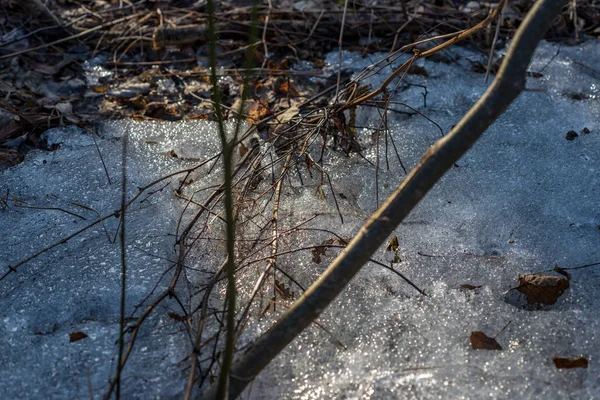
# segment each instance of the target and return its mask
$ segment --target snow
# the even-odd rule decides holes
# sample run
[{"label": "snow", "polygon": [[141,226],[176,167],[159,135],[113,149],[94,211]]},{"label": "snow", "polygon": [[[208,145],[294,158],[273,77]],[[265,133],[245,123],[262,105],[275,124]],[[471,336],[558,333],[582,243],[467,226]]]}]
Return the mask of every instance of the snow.
[{"label": "snow", "polygon": [[[518,275],[600,262],[600,120],[599,85],[600,45],[590,42],[571,48],[542,43],[529,70],[544,77],[528,79],[526,91],[424,199],[396,231],[401,261],[393,266],[428,294],[423,297],[392,272],[370,262],[319,319],[320,326],[312,325],[257,377],[245,393],[246,398],[268,399],[371,398],[589,398],[600,397],[598,334],[600,319],[597,295],[600,266],[571,270],[570,287],[556,304],[540,310],[522,308],[507,302],[507,296],[518,283]],[[111,244],[101,223],[23,266],[0,282],[2,362],[10,373],[0,374],[0,387],[5,398],[87,398],[89,378],[94,397],[102,397],[115,366],[119,320],[120,254],[118,240]],[[62,143],[56,152],[31,152],[24,163],[0,173],[0,197],[8,204],[0,214],[1,238],[0,257],[5,268],[119,208],[122,136],[129,134],[127,177],[130,197],[149,182],[207,159],[218,152],[219,143],[214,124],[206,122],[152,123],[121,121],[104,124],[97,137],[76,128],[55,129],[45,134],[50,143]],[[279,219],[279,252],[319,244],[328,239],[352,236],[405,176],[389,141],[387,171],[383,136],[379,148],[380,168],[376,179],[375,168],[359,156],[330,152],[327,167],[344,221],[342,226],[327,180],[319,197],[319,172],[294,174],[283,185]],[[146,191],[133,205],[127,220],[128,276],[128,315],[153,289],[158,280],[158,291],[168,286],[175,257],[174,236],[181,211],[186,222],[197,210],[173,195],[184,175],[175,176]],[[184,389],[191,344],[182,324],[166,316],[168,311],[183,313],[172,298],[161,305],[144,326],[124,374],[124,398],[179,398]],[[397,98],[430,117],[446,134],[485,90],[483,75],[471,72],[472,61],[486,62],[476,53],[459,48],[451,49],[452,64],[419,61],[430,76],[408,75],[411,86],[397,88]],[[184,305],[198,305],[196,290],[224,260],[221,222],[212,215],[188,258],[186,274],[175,291]],[[389,130],[404,165],[410,170],[441,133],[433,123],[421,117],[389,113]],[[340,250],[328,249],[317,264],[309,250],[278,256],[276,266],[307,288]],[[278,308],[265,311],[272,292],[272,278],[239,341],[242,347],[275,322],[292,300],[278,297]],[[192,175],[194,182],[183,187],[183,195],[204,199],[219,180],[210,163]],[[265,263],[243,258],[246,268],[239,273],[240,307],[244,306]],[[471,331],[482,331],[499,342],[503,351],[472,350],[469,340]],[[588,369],[558,370],[551,361],[553,357],[586,356]],[[358,130],[365,157],[376,164],[377,156],[372,130]],[[380,56],[363,59],[353,53],[344,53],[345,68],[357,74]],[[258,233],[242,210],[239,235],[252,240]],[[378,113],[358,112],[357,126],[378,127]],[[257,196],[273,182],[269,168],[252,196]],[[297,297],[302,290],[279,272],[278,278]],[[105,230],[113,240],[119,219],[106,219]],[[16,205],[60,207],[87,219],[56,210],[20,208]],[[271,221],[270,207],[254,218],[257,226]],[[218,284],[210,304],[221,303],[224,285]],[[89,337],[70,344],[69,333],[84,331]],[[386,243],[373,258],[387,264]],[[270,197],[262,196],[256,205],[269,205]],[[572,140],[564,138],[571,129],[580,135]],[[109,186],[99,153],[112,180]],[[480,287],[472,290],[460,289],[464,283]],[[253,258],[270,254],[268,247]],[[337,64],[337,52],[328,61]],[[428,88],[425,108],[423,86]]]}]

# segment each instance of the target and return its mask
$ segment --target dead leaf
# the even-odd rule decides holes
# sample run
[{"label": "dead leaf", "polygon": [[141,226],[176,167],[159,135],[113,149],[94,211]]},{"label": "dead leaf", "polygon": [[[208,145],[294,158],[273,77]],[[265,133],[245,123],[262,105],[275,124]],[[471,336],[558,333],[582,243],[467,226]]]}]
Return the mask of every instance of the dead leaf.
[{"label": "dead leaf", "polygon": [[127,99],[124,100],[124,103],[132,107],[137,110],[144,110],[147,106],[149,101],[148,100],[146,96],[141,94],[137,94],[137,95],[131,98]]},{"label": "dead leaf", "polygon": [[276,279],[275,280],[275,288],[284,300],[293,300],[294,298],[294,294],[291,290],[291,288],[289,288],[283,283]]},{"label": "dead leaf", "polygon": [[269,71],[270,72],[276,72],[280,70],[280,66],[274,61],[269,59],[267,64],[267,68]]},{"label": "dead leaf", "polygon": [[110,88],[108,86],[104,85],[96,85],[91,88],[92,92],[97,93],[103,94],[107,92]]},{"label": "dead leaf", "polygon": [[329,245],[333,244],[336,241],[333,239],[328,239],[324,241],[323,241],[321,245],[316,247],[311,251],[312,255],[312,261],[318,264],[321,263],[322,259],[321,256],[324,256]]},{"label": "dead leaf", "polygon": [[239,148],[239,155],[242,157],[248,153],[249,149],[242,143],[240,143]]},{"label": "dead leaf", "polygon": [[461,290],[473,290],[477,289],[482,288],[482,285],[478,285],[476,286],[469,284],[461,284],[460,287]]},{"label": "dead leaf", "polygon": [[[152,102],[147,104],[146,108],[144,111],[144,115],[148,117],[159,119],[164,119],[167,113],[166,106],[164,103],[156,102]],[[130,96],[133,97],[135,96]]]},{"label": "dead leaf", "polygon": [[78,331],[76,332],[74,332],[70,333],[69,338],[70,342],[76,342],[83,339],[88,337],[88,335],[82,332]]},{"label": "dead leaf", "polygon": [[570,285],[568,280],[558,276],[551,275],[529,274],[519,275],[519,285],[516,289],[525,295],[529,304],[537,304],[550,305],[554,304],[561,295],[568,289]]},{"label": "dead leaf", "polygon": [[299,114],[299,109],[297,105],[292,105],[294,106],[289,107],[286,111],[281,114],[277,116],[277,121],[280,123],[284,123],[289,121],[297,115]]},{"label": "dead leaf", "polygon": [[553,270],[558,273],[564,276],[570,281],[571,277],[571,274],[564,269],[559,267],[558,265],[555,265]]},{"label": "dead leaf", "polygon": [[571,141],[572,141],[579,136],[576,132],[571,130],[572,131],[568,131],[565,136],[566,140]]},{"label": "dead leaf", "polygon": [[471,332],[470,339],[471,344],[473,349],[494,350],[502,350],[502,348],[497,341],[493,338],[488,337],[486,334],[480,331]]},{"label": "dead leaf", "polygon": [[555,357],[552,359],[557,369],[584,368],[588,368],[588,361],[585,357],[571,358],[567,358]]},{"label": "dead leaf", "polygon": [[246,119],[249,124],[255,124],[266,117],[272,114],[272,112],[267,101],[268,100],[261,99],[254,102],[249,111]]},{"label": "dead leaf", "polygon": [[349,238],[345,238],[337,239],[337,243],[342,246],[346,246],[352,241],[353,237],[347,237]]},{"label": "dead leaf", "polygon": [[284,82],[280,84],[279,88],[278,88],[280,93],[287,96],[294,97],[299,97],[300,95],[296,89],[295,88],[292,82],[286,81],[284,81]]},{"label": "dead leaf", "polygon": [[386,249],[387,252],[391,252],[387,254],[393,255],[393,258],[391,262],[392,263],[398,263],[402,262],[399,256],[399,242],[397,236],[393,236]]},{"label": "dead leaf", "polygon": [[317,264],[321,264],[322,260],[321,256],[326,254],[326,252],[327,248],[325,247],[319,246],[314,248],[311,252],[312,254],[312,261]]},{"label": "dead leaf", "polygon": [[170,310],[167,314],[170,318],[174,320],[179,322],[183,322],[187,320],[187,318],[176,313],[171,311]]},{"label": "dead leaf", "polygon": [[386,251],[397,251],[399,247],[399,242],[397,236],[393,236],[387,247]]},{"label": "dead leaf", "polygon": [[429,75],[426,69],[423,67],[417,65],[411,64],[408,70],[407,71],[408,74],[420,75],[425,77],[429,77]]}]

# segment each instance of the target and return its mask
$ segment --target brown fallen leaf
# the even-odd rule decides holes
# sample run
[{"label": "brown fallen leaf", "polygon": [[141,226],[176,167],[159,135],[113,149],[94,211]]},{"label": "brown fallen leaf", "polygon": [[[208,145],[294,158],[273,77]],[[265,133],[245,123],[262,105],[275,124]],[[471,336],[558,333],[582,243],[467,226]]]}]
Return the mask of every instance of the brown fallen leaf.
[{"label": "brown fallen leaf", "polygon": [[529,274],[519,275],[519,285],[516,289],[525,295],[529,304],[537,304],[550,305],[554,304],[561,295],[568,289],[570,285],[568,279],[553,275]]},{"label": "brown fallen leaf", "polygon": [[312,255],[312,261],[317,264],[321,264],[322,260],[321,256],[326,254],[326,247],[324,247],[318,246],[320,247],[316,247],[311,251]]},{"label": "brown fallen leaf", "polygon": [[239,151],[239,155],[242,157],[248,153],[249,149],[242,143],[241,142],[238,149]]},{"label": "brown fallen leaf", "polygon": [[555,357],[552,359],[557,369],[584,368],[588,368],[588,361],[585,357],[569,358]]},{"label": "brown fallen leaf", "polygon": [[572,131],[568,131],[565,136],[566,140],[571,141],[572,141],[579,136],[576,132],[571,130]]},{"label": "brown fallen leaf", "polygon": [[341,238],[337,239],[337,243],[341,246],[346,246],[352,241],[353,237],[349,237],[345,238]]},{"label": "brown fallen leaf", "polygon": [[277,122],[281,124],[289,121],[297,115],[299,114],[299,109],[297,105],[292,105],[292,106],[286,109],[286,111],[281,114],[277,116]]},{"label": "brown fallen leaf", "polygon": [[106,85],[96,85],[90,88],[93,93],[99,93],[103,94],[107,92],[110,88]]},{"label": "brown fallen leaf", "polygon": [[429,77],[428,71],[423,67],[417,65],[411,64],[407,72],[409,74],[420,75],[425,77]]},{"label": "brown fallen leaf", "polygon": [[280,295],[284,300],[293,300],[295,297],[293,291],[282,282],[277,279],[275,279],[275,288]]},{"label": "brown fallen leaf", "polygon": [[184,322],[187,320],[187,316],[183,316],[171,311],[170,310],[167,314],[170,318],[176,321],[180,322]]},{"label": "brown fallen leaf", "polygon": [[147,97],[146,96],[141,94],[138,94],[133,97],[128,99],[126,99],[122,102],[132,107],[137,110],[145,110],[149,102]]},{"label": "brown fallen leaf", "polygon": [[502,348],[497,341],[493,338],[488,337],[486,334],[480,331],[471,332],[470,339],[471,344],[473,349],[494,350],[502,350]]},{"label": "brown fallen leaf", "polygon": [[326,255],[326,251],[328,247],[328,245],[330,245],[334,243],[334,239],[326,239],[328,240],[323,241],[321,246],[316,247],[311,251],[312,255],[312,261],[318,264],[321,263],[322,259],[321,257],[322,255]]},{"label": "brown fallen leaf", "polygon": [[482,285],[477,285],[465,284],[461,284],[460,287],[460,289],[465,291],[468,290],[473,290],[477,289],[482,288]]},{"label": "brown fallen leaf", "polygon": [[82,332],[78,331],[76,332],[74,332],[70,333],[69,338],[70,342],[76,342],[83,339],[88,337],[88,335]]},{"label": "brown fallen leaf", "polygon": [[288,95],[291,97],[299,97],[300,95],[296,89],[295,88],[292,82],[285,81],[279,85],[278,91],[284,95]]},{"label": "brown fallen leaf", "polygon": [[268,116],[272,114],[269,104],[266,100],[260,100],[254,101],[253,105],[249,109],[246,121],[251,124],[254,124]]},{"label": "brown fallen leaf", "polygon": [[571,277],[571,275],[569,272],[562,268],[557,265],[555,265],[553,270],[558,273],[566,277],[566,279],[570,281]]},{"label": "brown fallen leaf", "polygon": [[400,263],[401,261],[399,254],[400,250],[399,246],[399,242],[397,236],[393,236],[386,249],[386,251],[391,257],[391,263]]}]

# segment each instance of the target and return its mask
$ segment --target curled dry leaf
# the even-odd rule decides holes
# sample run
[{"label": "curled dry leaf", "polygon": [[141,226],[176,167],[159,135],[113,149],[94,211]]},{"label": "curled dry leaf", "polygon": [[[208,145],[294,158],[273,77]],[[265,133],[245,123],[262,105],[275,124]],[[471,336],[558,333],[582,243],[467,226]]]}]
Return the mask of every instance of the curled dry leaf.
[{"label": "curled dry leaf", "polygon": [[480,331],[471,332],[470,339],[471,345],[473,349],[494,350],[502,350],[502,348],[497,341],[493,338],[489,337],[484,333]]},{"label": "curled dry leaf", "polygon": [[399,246],[399,242],[397,236],[393,236],[386,249],[387,254],[390,255],[390,262],[393,263],[400,263],[401,261],[399,254],[400,250]]},{"label": "curled dry leaf", "polygon": [[247,118],[247,122],[251,124],[255,124],[266,117],[272,114],[272,112],[267,101],[262,99],[260,100],[254,101],[248,112]]},{"label": "curled dry leaf", "polygon": [[324,247],[318,246],[320,247],[316,247],[311,251],[312,255],[312,261],[317,264],[321,264],[322,260],[321,256],[326,254],[326,247]]},{"label": "curled dry leaf", "polygon": [[315,247],[312,251],[312,261],[318,264],[322,262],[322,258],[321,257],[322,255],[326,255],[326,251],[328,247],[328,245],[330,245],[334,243],[334,239],[328,239],[322,242],[322,246]]},{"label": "curled dry leaf", "polygon": [[553,361],[557,369],[584,368],[588,368],[588,361],[585,357],[569,358],[553,357]]},{"label": "curled dry leaf", "polygon": [[529,304],[550,305],[554,304],[561,295],[568,289],[570,285],[568,279],[553,275],[529,274],[519,275],[519,285],[516,289],[525,295]]},{"label": "curled dry leaf", "polygon": [[285,95],[289,95],[291,97],[299,97],[300,95],[296,89],[295,88],[292,82],[286,81],[282,83],[281,83],[279,87],[279,92]]},{"label": "curled dry leaf", "polygon": [[88,337],[88,335],[82,332],[78,331],[76,332],[74,332],[70,333],[69,338],[70,342],[76,342],[83,339]]},{"label": "curled dry leaf", "polygon": [[288,287],[285,283],[275,279],[275,289],[284,300],[292,300],[296,297],[290,287]]},{"label": "curled dry leaf", "polygon": [[286,111],[281,114],[277,116],[277,121],[280,123],[284,123],[289,121],[297,115],[299,114],[299,109],[297,105],[293,105],[286,110]]},{"label": "curled dry leaf", "polygon": [[316,247],[312,250],[312,261],[318,264],[321,263],[322,259],[321,256],[326,255],[326,251],[329,246],[337,243],[340,246],[346,246],[353,238],[339,238],[335,239],[331,238],[332,239],[327,239],[322,242],[320,246]]}]

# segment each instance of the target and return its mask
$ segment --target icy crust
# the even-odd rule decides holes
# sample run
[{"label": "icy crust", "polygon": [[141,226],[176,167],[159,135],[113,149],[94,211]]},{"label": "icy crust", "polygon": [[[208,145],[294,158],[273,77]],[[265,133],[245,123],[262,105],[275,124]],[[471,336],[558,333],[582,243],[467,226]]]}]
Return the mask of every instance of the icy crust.
[{"label": "icy crust", "polygon": [[[121,269],[119,239],[114,242],[119,219],[112,217],[80,235],[24,265],[0,283],[0,307],[3,311],[0,326],[2,363],[5,371],[0,377],[2,398],[58,399],[88,398],[90,389],[96,398],[101,398],[114,371],[119,325]],[[60,149],[53,152],[31,152],[22,164],[0,174],[0,191],[4,197],[9,192],[7,208],[0,212],[2,274],[6,268],[86,226],[97,219],[120,208],[122,137],[128,133],[127,161],[128,199],[138,193],[138,189],[169,173],[188,168],[217,153],[218,138],[212,125],[204,123],[142,123],[123,121],[104,124],[95,140],[90,133],[73,127],[50,130],[43,135],[48,143],[60,145]],[[173,236],[180,213],[186,202],[172,195],[184,176],[179,174],[150,188],[132,204],[127,220],[128,277],[127,284],[127,315],[144,301],[156,285],[155,294],[167,287],[172,274],[172,264],[176,257]],[[123,376],[123,398],[152,399],[179,398],[185,378],[183,361],[189,350],[187,335],[182,332],[180,324],[167,316],[168,311],[182,311],[167,301],[153,313],[145,323]],[[82,331],[88,338],[71,343],[69,334]],[[176,293],[185,304],[189,294],[183,285]],[[207,174],[207,166],[190,175],[196,181]],[[15,205],[60,208],[70,212],[19,207]],[[195,189],[193,184],[185,187],[182,193],[189,195]],[[110,185],[99,155],[101,154],[112,184]]]},{"label": "icy crust", "polygon": [[[594,66],[600,62],[600,45],[589,43],[579,48],[560,48],[543,42],[530,69],[544,77],[528,79],[528,88],[543,90],[526,91],[424,199],[395,232],[399,242],[397,270],[429,294],[424,298],[395,274],[372,263],[366,266],[330,308],[269,366],[244,393],[249,399],[387,398],[591,398],[600,397],[597,299],[598,267],[572,270],[571,286],[557,304],[544,311],[528,311],[505,303],[505,293],[518,284],[518,274],[551,270],[555,264],[567,268],[599,261],[600,115]],[[108,242],[103,226],[99,225],[27,264],[0,283],[0,304],[3,310],[0,334],[6,338],[0,356],[11,373],[0,375],[0,385],[7,398],[87,398],[89,375],[94,396],[100,398],[107,386],[117,350],[120,271],[119,246]],[[128,176],[129,198],[141,187],[171,172],[192,166],[218,153],[219,143],[215,125],[206,122],[146,123],[123,121],[105,124],[95,142],[90,134],[70,128],[47,132],[47,141],[61,144],[59,151],[31,153],[25,162],[0,174],[0,195],[9,192],[32,206],[61,207],[88,219],[61,212],[10,206],[0,214],[3,235],[0,259],[13,264],[93,221],[119,208],[122,135],[129,133]],[[322,244],[326,240],[351,237],[405,176],[392,148],[392,138],[407,169],[412,168],[431,144],[451,128],[485,90],[483,75],[470,72],[474,62],[485,62],[477,53],[452,48],[452,64],[419,61],[429,76],[409,75],[395,90],[396,98],[427,115],[442,128],[421,117],[390,113],[388,147],[382,136],[378,153],[371,129],[359,130],[358,137],[370,162],[380,161],[379,173],[361,157],[329,152],[326,168],[334,185],[322,184],[317,170],[292,174],[283,187],[279,215],[279,252]],[[129,281],[128,313],[159,283],[158,291],[169,283],[178,220],[184,207],[183,227],[197,209],[172,194],[184,177],[180,175],[158,184],[133,204],[128,221]],[[124,373],[125,398],[180,398],[185,383],[189,340],[180,323],[167,317],[167,311],[180,311],[174,303],[166,303],[147,321]],[[340,249],[327,249],[318,262],[309,249],[277,257],[278,279],[291,299],[279,298],[276,310],[267,307],[270,294],[261,292],[237,346],[243,348],[271,325],[302,291],[283,272],[305,288],[315,281]],[[186,305],[198,306],[197,290],[224,261],[223,231],[212,213],[195,237],[195,244],[186,261],[186,279],[176,291]],[[271,223],[272,196],[260,196],[272,183],[279,164],[267,170],[252,194],[258,202],[240,208],[238,236],[253,244],[260,227]],[[210,163],[194,172],[181,195],[201,202],[218,184],[221,172]],[[245,265],[238,274],[238,304],[243,308],[265,263],[252,261],[270,256],[269,246],[252,257],[238,260]],[[480,330],[499,341],[503,351],[471,350],[469,333]],[[588,369],[556,370],[553,357],[586,356]],[[344,52],[345,69],[357,74],[372,62]],[[378,127],[379,115],[359,109],[357,126]],[[210,306],[221,310],[225,287],[219,282],[211,297]],[[393,259],[385,246],[373,257],[383,263]],[[119,221],[113,217],[104,223],[112,239]],[[70,344],[69,333],[86,332],[88,338]],[[102,155],[113,184],[109,186],[98,152]],[[208,322],[204,338],[210,337],[217,328]],[[571,129],[580,135],[569,142],[564,136]],[[277,158],[267,143],[261,143],[261,150]],[[384,79],[384,74],[374,75],[373,87]],[[237,246],[241,255],[248,245],[243,239]],[[460,289],[463,284],[482,286],[473,290]],[[337,64],[337,53],[326,60]],[[398,103],[392,108],[411,112]]]},{"label": "icy crust", "polygon": [[[600,261],[600,209],[597,202],[600,191],[600,106],[598,96],[599,78],[593,68],[600,62],[600,46],[589,42],[578,48],[565,48],[542,42],[529,71],[542,73],[544,77],[528,78],[527,88],[540,90],[525,91],[413,211],[395,233],[399,240],[401,262],[394,267],[429,294],[423,298],[398,277],[376,265],[368,264],[318,320],[332,335],[313,325],[291,344],[256,380],[246,393],[249,398],[263,399],[382,398],[595,398],[600,396],[598,335],[600,316],[597,300],[599,266],[572,271],[571,287],[555,305],[543,311],[528,311],[505,303],[505,293],[518,285],[518,274],[549,271],[555,264],[568,268]],[[451,50],[456,62],[449,65],[421,60],[430,77],[408,75],[408,82],[427,86],[427,107],[423,106],[423,88],[414,85],[401,93],[400,100],[424,113],[447,133],[484,91],[483,75],[470,72],[473,61],[486,61],[464,49]],[[332,230],[342,236],[354,234],[377,205],[375,169],[358,157],[333,159],[328,168],[339,200],[346,224],[340,226],[330,197],[319,206],[331,215],[313,227]],[[436,126],[420,116],[404,117],[389,112],[391,133],[405,167],[411,169],[440,134]],[[303,285],[312,282],[338,252],[329,250],[317,266],[306,253],[299,258],[280,258],[278,266],[292,272]],[[380,138],[379,205],[405,176],[388,142],[389,172],[385,167],[385,148]],[[284,201],[282,208],[292,210],[294,215],[317,208],[314,187]],[[471,331],[483,331],[501,344],[503,351],[472,350],[469,340]],[[558,370],[551,360],[555,357],[587,357],[588,369]],[[378,155],[370,131],[359,132],[365,156],[375,164]],[[346,67],[358,72],[371,63],[356,54],[344,54]],[[360,111],[358,125],[374,127],[379,125],[379,115]],[[317,244],[333,235],[309,233],[297,245]],[[275,317],[257,326],[249,336],[265,331]],[[375,256],[380,262],[390,258],[384,245]],[[573,141],[565,140],[566,133],[572,130],[580,134]],[[482,287],[472,290],[460,289],[463,283]],[[574,100],[572,93],[579,93],[584,100]],[[337,64],[337,54],[330,58]],[[591,133],[580,133],[586,127]]]}]

